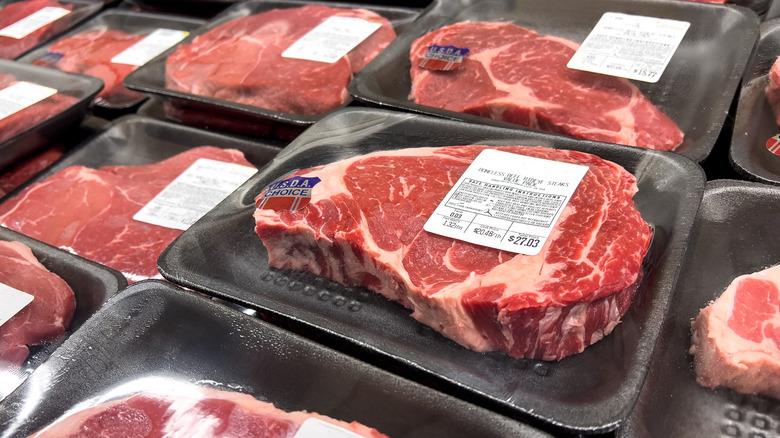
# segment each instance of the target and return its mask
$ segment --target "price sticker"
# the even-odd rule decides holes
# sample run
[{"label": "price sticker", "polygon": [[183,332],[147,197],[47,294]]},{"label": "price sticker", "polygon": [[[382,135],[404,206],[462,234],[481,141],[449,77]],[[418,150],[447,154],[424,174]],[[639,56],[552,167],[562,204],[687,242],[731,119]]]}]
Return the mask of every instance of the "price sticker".
[{"label": "price sticker", "polygon": [[326,63],[335,63],[381,27],[381,23],[372,22],[357,18],[332,16],[328,18],[294,43],[282,53],[282,57],[308,60]]},{"label": "price sticker", "polygon": [[607,12],[602,17],[567,64],[569,68],[616,76],[652,83],[657,83],[678,47],[690,25],[690,22]]},{"label": "price sticker", "polygon": [[137,213],[133,216],[134,220],[174,229],[185,230],[213,208],[255,173],[256,169],[236,164],[201,158],[194,163],[167,186]]},{"label": "price sticker", "polygon": [[10,37],[16,39],[21,39],[41,28],[69,14],[69,10],[63,8],[53,7],[45,7],[4,28],[0,29],[0,36]]},{"label": "price sticker", "polygon": [[423,227],[426,231],[476,244],[527,255],[535,255],[540,252],[566,205],[587,171],[589,167],[531,157],[486,148],[480,153],[437,207]]},{"label": "price sticker", "polygon": [[188,36],[190,32],[168,29],[158,29],[148,35],[143,39],[112,58],[110,62],[115,63],[139,66],[145,65],[149,61],[178,43]]},{"label": "price sticker", "polygon": [[363,436],[331,423],[315,418],[308,418],[303,422],[293,438],[361,438]]},{"label": "price sticker", "polygon": [[0,326],[4,324],[33,301],[34,297],[31,295],[11,287],[0,282]]},{"label": "price sticker", "polygon": [[0,120],[10,116],[15,113],[35,104],[57,93],[56,89],[39,85],[34,83],[20,81],[0,90]]}]

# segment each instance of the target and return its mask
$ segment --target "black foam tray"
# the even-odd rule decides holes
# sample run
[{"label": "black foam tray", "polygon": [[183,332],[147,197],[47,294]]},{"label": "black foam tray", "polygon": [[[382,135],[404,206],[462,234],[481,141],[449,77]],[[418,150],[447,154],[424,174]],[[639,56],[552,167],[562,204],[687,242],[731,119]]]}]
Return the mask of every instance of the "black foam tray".
[{"label": "black foam tray", "polygon": [[[595,432],[614,429],[629,411],[639,391],[676,276],[704,184],[703,171],[690,160],[676,155],[549,135],[374,109],[346,109],[327,117],[301,135],[272,162],[177,239],[159,258],[158,267],[166,279],[266,313],[294,327],[304,328],[333,337],[346,348],[373,355],[381,364],[424,374],[429,381],[443,383],[446,389],[463,393],[467,399],[525,419],[529,417],[571,430]],[[475,143],[539,145],[590,152],[621,164],[638,177],[639,191],[634,200],[644,218],[654,227],[654,239],[646,261],[646,274],[636,299],[621,324],[609,336],[579,354],[554,362],[511,359],[502,353],[479,354],[460,346],[412,319],[407,309],[363,288],[348,288],[312,275],[268,268],[266,250],[254,231],[254,198],[270,183],[294,169],[315,166],[374,151],[408,147],[471,144]]]},{"label": "black foam tray", "polygon": [[165,282],[145,281],[129,286],[122,295],[113,299],[75,334],[15,393],[0,405],[0,423],[6,426],[0,437],[23,437],[45,426],[77,404],[103,396],[119,397],[142,391],[163,391],[178,384],[190,384],[247,393],[287,411],[300,410],[313,411],[347,421],[359,421],[395,438],[542,437],[546,435],[515,421],[434,391],[361,362]]},{"label": "black foam tray", "polygon": [[780,262],[780,242],[775,235],[780,218],[780,188],[747,181],[719,180],[707,183],[686,256],[667,320],[662,329],[658,348],[636,407],[626,424],[617,435],[621,437],[762,437],[767,438],[780,436],[780,402],[771,398],[745,395],[723,388],[711,390],[696,384],[692,357],[688,352],[691,342],[691,323],[699,311],[722,293],[735,277],[765,269]]}]

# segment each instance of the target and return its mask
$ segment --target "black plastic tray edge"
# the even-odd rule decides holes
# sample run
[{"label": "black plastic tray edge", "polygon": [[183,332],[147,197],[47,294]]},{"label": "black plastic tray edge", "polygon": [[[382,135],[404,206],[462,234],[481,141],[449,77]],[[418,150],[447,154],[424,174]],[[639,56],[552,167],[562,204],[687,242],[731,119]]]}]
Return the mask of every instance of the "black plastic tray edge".
[{"label": "black plastic tray edge", "polygon": [[[430,384],[429,379],[433,378],[447,385],[445,391],[455,396],[474,396],[474,390],[459,382],[433,373],[417,363],[387,352],[377,346],[356,340],[347,335],[342,334],[341,326],[337,332],[323,326],[323,318],[316,314],[306,311],[303,319],[291,315],[292,311],[301,312],[301,309],[296,309],[259,295],[257,301],[266,304],[259,304],[236,298],[224,290],[210,287],[168,271],[163,260],[176,244],[175,240],[161,255],[158,261],[158,269],[165,279],[188,288],[199,291],[242,306],[255,309],[273,319],[275,324],[292,324],[286,329],[293,330],[304,328],[304,332],[325,334],[331,339],[333,348],[344,348],[345,342],[358,348],[349,354],[356,355],[365,360],[373,360],[368,358],[389,358],[403,365],[405,369],[394,371],[403,373],[404,377],[423,376],[421,380]],[[577,427],[548,418],[539,417],[535,412],[509,405],[507,401],[491,398],[484,394],[476,394],[477,398],[487,402],[491,409],[516,418],[519,411],[523,416],[523,421],[542,421],[537,427],[542,427],[546,424],[562,428],[554,433],[605,433],[617,429],[628,415],[639,394],[639,390],[617,419],[598,426]],[[659,291],[670,290],[667,294],[659,293],[655,300],[662,298],[662,307],[655,312],[660,319],[655,326],[656,333],[666,316],[671,299],[671,293],[679,275],[681,265],[664,261],[658,272],[663,272],[668,284],[659,286]],[[694,172],[698,171],[699,183],[696,188],[699,194],[695,198],[697,210],[704,188],[705,179],[703,170],[691,160],[672,153],[633,148],[638,153],[658,154],[667,157]],[[690,237],[690,233],[680,237],[677,230],[678,240],[670,240],[669,252],[675,260],[683,257]],[[362,112],[388,112],[384,110],[361,109],[353,108],[326,115],[325,120],[337,117],[351,111]],[[580,141],[573,139],[568,139],[582,144],[595,146],[599,148],[620,148],[620,145],[590,141]],[[547,133],[538,133],[534,131],[525,133],[519,132],[518,136],[529,136],[537,134],[541,137],[546,137],[551,144],[561,137]],[[273,168],[274,163],[283,160],[294,148],[288,147],[268,164],[267,168]],[[680,225],[688,231],[692,227],[696,210]],[[652,339],[652,351],[657,347],[657,332]],[[647,372],[645,368],[639,385],[640,389]],[[237,190],[242,191],[254,178]],[[653,355],[651,351],[646,354],[647,359]],[[336,321],[337,327],[342,325]]]},{"label": "black plastic tray edge", "polygon": [[[309,116],[286,113],[258,107],[172,90],[147,84],[143,77],[147,71],[164,62],[176,48],[172,48],[127,76],[124,81],[124,85],[129,89],[153,95],[166,102],[179,103],[185,107],[190,106],[194,109],[204,111],[214,111],[215,106],[227,116],[248,117],[306,127],[320,120],[323,116],[348,106],[352,101],[351,96],[337,108],[327,113]],[[404,19],[411,21],[418,16],[419,11],[414,9],[382,5],[317,1],[293,0],[275,0],[269,3],[281,3],[288,4],[292,7],[313,4],[319,4],[336,8],[347,8],[351,9],[364,8],[378,13],[383,16],[382,11],[408,15]],[[257,13],[270,9],[259,0],[250,0],[234,3],[211,20],[193,32],[178,45],[190,43],[197,36],[225,22],[224,17],[233,15],[234,11],[246,8],[251,8],[253,4],[260,8]]]},{"label": "black plastic tray edge", "polygon": [[[744,119],[749,118],[752,113],[760,108],[747,108],[744,99],[749,86],[755,82],[759,84],[766,81],[769,70],[764,71],[757,68],[758,55],[763,41],[773,33],[780,32],[780,17],[760,23],[760,38],[753,50],[747,65],[741,86],[731,141],[729,147],[728,160],[733,169],[743,178],[768,184],[780,185],[780,175],[773,175],[778,179],[772,179],[770,170],[765,173],[762,168],[757,171],[752,171],[746,167],[750,161],[749,156],[750,152],[747,148],[751,147],[745,143],[743,129],[743,124],[747,123]],[[759,102],[765,102],[765,97],[760,97]],[[776,56],[780,56],[779,51]]]},{"label": "black plastic tray edge", "polygon": [[[0,149],[20,148],[21,151],[16,158],[0,160],[0,171],[11,165],[19,158],[30,153],[36,149],[36,144],[24,144],[28,137],[42,131],[44,136],[53,136],[58,132],[67,129],[69,125],[76,125],[86,116],[94,98],[103,88],[102,81],[91,77],[36,66],[21,64],[16,61],[0,60],[0,68],[6,67],[12,69],[9,73],[14,74],[18,81],[21,77],[12,70],[17,68],[37,70],[40,74],[52,76],[55,80],[65,80],[69,78],[76,78],[87,83],[82,91],[83,95],[75,104],[42,122],[25,130],[14,136],[0,143]],[[55,125],[63,125],[56,129]]]}]

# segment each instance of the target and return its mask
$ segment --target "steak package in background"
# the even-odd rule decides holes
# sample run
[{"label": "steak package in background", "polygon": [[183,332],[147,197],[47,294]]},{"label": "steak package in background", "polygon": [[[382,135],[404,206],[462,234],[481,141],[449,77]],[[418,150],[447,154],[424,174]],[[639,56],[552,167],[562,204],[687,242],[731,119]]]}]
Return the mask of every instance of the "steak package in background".
[{"label": "steak package in background", "polygon": [[[157,261],[162,276],[181,285],[273,315],[280,322],[336,345],[423,375],[444,386],[457,385],[467,399],[493,402],[512,412],[577,430],[611,431],[629,411],[638,392],[664,316],[704,184],[704,172],[689,159],[673,154],[399,112],[365,108],[347,108],[325,117],[294,140],[276,159],[173,242]],[[419,231],[430,201],[442,196],[442,186],[455,186],[455,171],[477,149],[447,145],[484,145],[487,153],[508,145],[561,160],[585,159],[609,172],[589,171],[581,183],[587,203],[565,207],[584,216],[567,216],[571,234],[550,237],[540,255],[521,255]],[[530,351],[569,352],[594,341],[582,351],[556,360],[517,359],[501,351],[477,352],[452,341],[469,332],[481,344],[505,345],[511,354],[518,355],[525,340]],[[458,194],[457,202],[473,199],[484,223],[488,210],[499,218],[521,207],[470,192]],[[494,229],[479,227],[483,236],[503,235]],[[446,223],[457,227],[470,217],[464,215]],[[529,290],[523,297],[510,298],[510,290]],[[505,192],[504,183],[489,183],[498,192]],[[608,214],[631,211],[621,220]],[[532,185],[533,179],[508,177]],[[588,251],[588,263],[576,258]],[[545,299],[562,305],[539,305]],[[436,330],[455,334],[450,340]],[[602,218],[606,227],[595,233]],[[645,253],[649,232],[653,240]]]},{"label": "steak package in background", "polygon": [[103,81],[104,88],[94,101],[99,106],[112,109],[121,109],[130,107],[145,99],[146,95],[124,88],[123,81],[128,74],[185,38],[190,31],[201,25],[203,21],[189,18],[158,14],[114,10],[103,13],[52,42],[22,57],[20,61],[42,66],[57,68],[61,70],[96,77]]},{"label": "steak package in background", "polygon": [[0,60],[0,98],[4,108],[0,115],[0,172],[5,172],[7,168],[44,145],[52,142],[58,135],[67,130],[75,128],[85,116],[92,100],[102,87],[101,82],[96,79],[6,60]]},{"label": "steak package in background", "polygon": [[176,103],[178,109],[187,108],[202,112],[210,112],[251,121],[269,119],[299,126],[308,126],[330,111],[348,104],[350,99],[347,87],[354,74],[359,71],[391,42],[417,15],[417,11],[392,7],[339,3],[318,3],[291,1],[248,1],[233,5],[200,29],[165,58],[152,62],[128,76],[125,82],[130,89],[161,95],[167,101]]},{"label": "steak package in background", "polygon": [[776,19],[762,23],[760,39],[746,70],[737,106],[733,132],[729,152],[729,163],[742,176],[748,179],[776,185],[780,184],[780,64],[780,20]]},{"label": "steak package in background", "polygon": [[[239,184],[277,153],[276,149],[252,142],[139,118],[121,119],[101,135],[84,144],[55,165],[15,192],[15,196],[0,204],[0,223],[4,226],[49,244],[69,251],[122,272],[131,282],[159,276],[156,263],[161,251],[182,232],[186,225],[197,218],[192,216],[205,205],[215,204],[221,200],[220,178],[212,173],[236,175]],[[185,203],[166,209],[150,202],[177,180],[175,188]],[[181,182],[180,177],[187,172],[200,172],[204,165],[207,169],[190,178],[213,178],[210,185],[193,194],[193,182]],[[146,207],[160,210],[139,218],[138,213]],[[169,216],[179,221],[170,225]]]},{"label": "steak package in background", "polygon": [[77,24],[100,10],[103,4],[82,0],[70,0],[66,1],[48,0],[23,0],[19,1],[0,1],[0,59],[14,59],[56,35]]},{"label": "steak package in background", "polygon": [[113,295],[126,285],[126,281],[118,272],[80,258],[0,226],[0,283],[34,296],[33,300],[11,319],[0,327],[0,402],[47,358],[62,341],[73,333]]},{"label": "steak package in background", "polygon": [[[584,7],[582,0],[563,0],[554,4],[529,0],[458,0],[436,3],[350,83],[350,92],[359,102],[496,126],[545,131],[565,136],[677,152],[700,163],[708,156],[717,138],[757,36],[758,18],[748,10],[685,2],[632,1],[606,0]],[[610,29],[641,22],[642,29],[635,40]],[[662,21],[672,38],[655,23]],[[575,52],[582,46],[588,51]]]}]

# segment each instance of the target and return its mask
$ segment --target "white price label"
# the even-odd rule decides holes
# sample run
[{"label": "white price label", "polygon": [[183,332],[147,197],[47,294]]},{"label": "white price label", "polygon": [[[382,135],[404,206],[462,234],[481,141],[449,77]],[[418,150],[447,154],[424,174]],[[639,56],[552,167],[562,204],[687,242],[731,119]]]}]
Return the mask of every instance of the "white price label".
[{"label": "white price label", "polygon": [[15,315],[34,300],[34,296],[11,287],[0,282],[0,326],[4,324]]},{"label": "white price label", "polygon": [[55,7],[45,7],[0,30],[0,36],[3,36],[17,39],[21,39],[44,26],[53,22],[70,13],[70,11],[66,9]]},{"label": "white price label", "polygon": [[282,57],[308,60],[329,63],[334,63],[340,59],[381,27],[381,24],[352,17],[341,17],[333,16],[328,18],[294,43],[282,53]]},{"label": "white price label", "polygon": [[134,220],[174,229],[185,230],[213,208],[255,173],[256,169],[250,167],[201,158],[196,161],[158,194],[138,212],[133,216]]},{"label": "white price label", "polygon": [[28,82],[20,81],[0,90],[0,120],[37,103],[57,93],[56,89],[43,86]]},{"label": "white price label", "polygon": [[158,29],[153,32],[137,43],[118,54],[111,59],[112,63],[126,64],[130,65],[139,66],[145,65],[149,61],[181,41],[189,35],[189,32],[169,29]]},{"label": "white price label", "polygon": [[535,255],[539,253],[567,203],[588,170],[586,166],[535,158],[487,148],[480,153],[441,202],[424,226],[426,231],[476,244],[527,255]]},{"label": "white price label", "polygon": [[362,435],[360,435],[331,423],[315,418],[307,418],[293,437],[294,438],[362,438]]},{"label": "white price label", "polygon": [[607,12],[602,17],[567,64],[569,68],[622,77],[646,82],[655,83],[659,80],[689,27],[689,22]]}]

